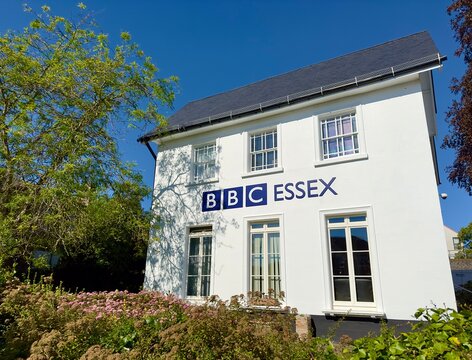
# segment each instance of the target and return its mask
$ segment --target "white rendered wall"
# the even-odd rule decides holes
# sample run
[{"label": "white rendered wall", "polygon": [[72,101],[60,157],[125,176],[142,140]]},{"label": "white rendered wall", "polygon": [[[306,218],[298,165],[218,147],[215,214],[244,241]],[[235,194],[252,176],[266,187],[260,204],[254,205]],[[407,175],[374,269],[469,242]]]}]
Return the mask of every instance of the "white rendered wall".
[{"label": "white rendered wall", "polygon": [[[308,314],[318,315],[332,307],[329,265],[323,214],[347,212],[355,207],[366,210],[369,220],[369,237],[377,310],[391,319],[410,319],[417,308],[432,305],[456,307],[436,184],[421,83],[417,78],[406,82],[379,89],[256,120],[252,122],[165,142],[160,145],[156,170],[155,209],[164,225],[149,249],[145,283],[146,288],[175,293],[183,297],[186,268],[186,240],[188,228],[193,225],[212,224],[214,232],[213,265],[211,292],[225,299],[248,291],[247,220],[276,217],[281,218],[282,282],[286,304]],[[354,161],[317,166],[318,141],[315,137],[317,116],[325,113],[356,107],[358,120],[362,120],[367,158]],[[279,126],[281,143],[279,147],[281,153],[283,172],[251,177],[244,177],[245,133],[262,128]],[[201,213],[202,192],[267,182],[269,199],[267,205]],[[191,152],[192,146],[216,140],[218,149],[219,182],[201,185],[190,185]],[[275,184],[322,178],[329,179],[337,177],[333,185],[338,195],[327,193],[322,197],[273,202],[272,188]]]},{"label": "white rendered wall", "polygon": [[455,254],[459,251],[455,249],[454,242],[454,238],[457,238],[457,232],[453,230],[446,226],[444,226],[445,237],[446,239],[447,248],[449,255],[450,258],[454,258]]}]

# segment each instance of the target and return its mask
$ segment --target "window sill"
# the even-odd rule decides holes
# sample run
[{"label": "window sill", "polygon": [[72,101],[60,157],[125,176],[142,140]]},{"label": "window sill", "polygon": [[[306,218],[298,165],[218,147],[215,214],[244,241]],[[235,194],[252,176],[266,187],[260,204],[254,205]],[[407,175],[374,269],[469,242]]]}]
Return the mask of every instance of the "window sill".
[{"label": "window sill", "polygon": [[314,164],[315,167],[329,166],[330,165],[348,162],[355,161],[364,160],[368,159],[368,155],[364,153],[365,154],[359,154],[351,155],[335,158],[323,160],[316,161]]},{"label": "window sill", "polygon": [[322,314],[323,313],[328,316],[332,316],[355,317],[362,317],[367,318],[365,317],[374,318],[386,318],[386,317],[385,313],[366,309],[356,309],[351,308],[349,309],[334,309],[322,310]]},{"label": "window sill", "polygon": [[186,185],[186,187],[194,187],[202,185],[211,184],[219,182],[219,180],[218,178],[214,178],[212,179],[208,179],[198,182],[192,182]]},{"label": "window sill", "polygon": [[267,169],[254,171],[250,172],[246,172],[241,175],[242,178],[246,178],[260,176],[276,173],[281,173],[284,171],[283,167],[275,167],[277,168],[273,168]]}]

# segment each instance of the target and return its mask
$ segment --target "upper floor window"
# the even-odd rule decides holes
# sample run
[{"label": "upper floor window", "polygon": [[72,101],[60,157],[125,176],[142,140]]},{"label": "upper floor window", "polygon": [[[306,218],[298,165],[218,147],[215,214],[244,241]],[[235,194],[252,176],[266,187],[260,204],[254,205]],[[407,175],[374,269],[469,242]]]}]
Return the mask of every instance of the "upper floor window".
[{"label": "upper floor window", "polygon": [[212,144],[207,144],[196,147],[194,147],[193,152],[193,182],[201,182],[207,180],[216,179],[216,143],[210,143]]},{"label": "upper floor window", "polygon": [[321,120],[321,135],[322,159],[327,159],[351,155],[359,153],[359,148],[358,129],[355,111],[347,113]]},{"label": "upper floor window", "polygon": [[277,129],[272,129],[250,135],[250,171],[255,171],[274,168],[278,167],[278,148]]}]

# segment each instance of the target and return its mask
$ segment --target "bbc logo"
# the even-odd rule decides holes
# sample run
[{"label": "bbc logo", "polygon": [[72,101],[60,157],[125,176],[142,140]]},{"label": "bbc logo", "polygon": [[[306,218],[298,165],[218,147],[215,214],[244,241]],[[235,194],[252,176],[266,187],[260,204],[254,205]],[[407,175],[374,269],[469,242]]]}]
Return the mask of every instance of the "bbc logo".
[{"label": "bbc logo", "polygon": [[203,193],[202,206],[202,212],[216,211],[216,210],[237,208],[257,206],[267,205],[267,183],[259,184],[231,188],[220,190],[209,191]]}]

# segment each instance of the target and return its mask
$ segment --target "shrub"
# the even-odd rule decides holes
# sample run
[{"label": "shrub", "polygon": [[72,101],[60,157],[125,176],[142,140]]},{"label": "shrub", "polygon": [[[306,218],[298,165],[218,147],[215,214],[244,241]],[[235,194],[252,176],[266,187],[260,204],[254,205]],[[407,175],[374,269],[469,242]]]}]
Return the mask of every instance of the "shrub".
[{"label": "shrub", "polygon": [[70,294],[58,289],[54,289],[47,278],[39,284],[22,284],[10,282],[1,295],[0,316],[4,330],[1,335],[0,359],[27,358],[31,360],[56,359],[263,359],[434,359],[451,359],[472,358],[472,312],[466,310],[459,312],[448,309],[420,309],[415,315],[419,322],[414,325],[412,331],[397,335],[385,325],[379,336],[363,338],[353,341],[347,338],[334,345],[329,338],[299,338],[294,331],[294,315],[288,308],[274,311],[272,301],[269,310],[267,306],[249,307],[250,299],[235,295],[227,304],[215,297],[203,306],[190,306],[173,296],[168,296],[155,292],[142,292],[134,294],[120,291]]},{"label": "shrub", "polygon": [[411,332],[405,332],[397,336],[390,329],[384,328],[379,336],[362,338],[354,341],[352,349],[347,351],[349,359],[403,359],[407,358],[424,359],[463,359],[472,349],[472,311],[457,312],[451,309],[437,308],[431,309],[419,309],[415,315],[415,319],[422,320],[413,325]]}]

